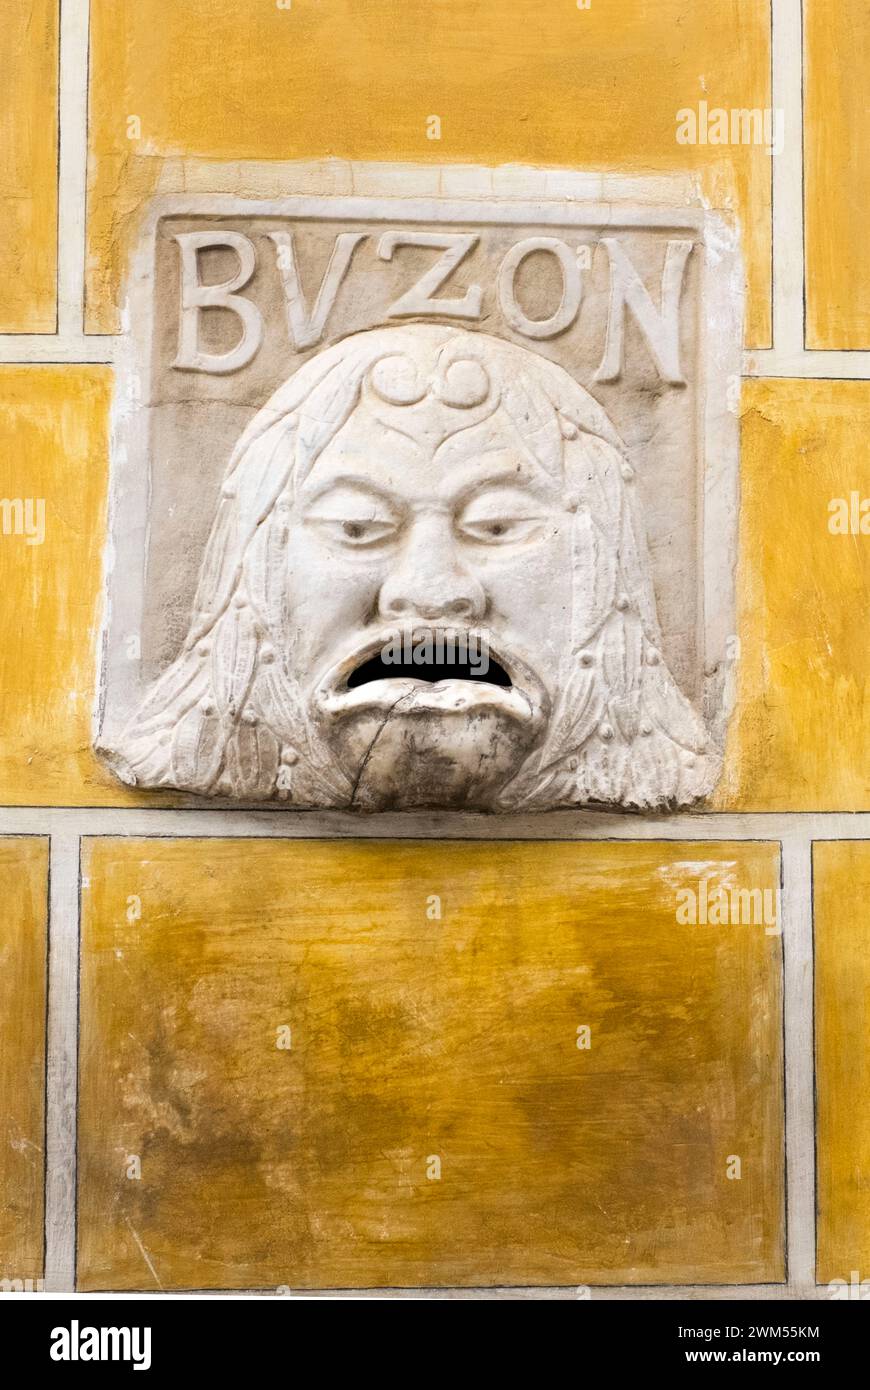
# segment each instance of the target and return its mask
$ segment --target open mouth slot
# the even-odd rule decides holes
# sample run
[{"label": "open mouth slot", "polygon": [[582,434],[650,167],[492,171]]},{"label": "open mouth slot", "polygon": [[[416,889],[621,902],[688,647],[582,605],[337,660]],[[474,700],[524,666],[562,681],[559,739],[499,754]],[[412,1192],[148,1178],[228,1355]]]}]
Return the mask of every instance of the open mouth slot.
[{"label": "open mouth slot", "polygon": [[354,689],[370,682],[402,678],[409,678],[434,684],[445,680],[464,680],[506,687],[512,687],[512,681],[503,667],[490,655],[487,660],[470,661],[466,656],[457,655],[452,661],[448,654],[436,661],[419,663],[399,663],[385,659],[383,653],[378,652],[355,669],[347,679],[347,689]]}]

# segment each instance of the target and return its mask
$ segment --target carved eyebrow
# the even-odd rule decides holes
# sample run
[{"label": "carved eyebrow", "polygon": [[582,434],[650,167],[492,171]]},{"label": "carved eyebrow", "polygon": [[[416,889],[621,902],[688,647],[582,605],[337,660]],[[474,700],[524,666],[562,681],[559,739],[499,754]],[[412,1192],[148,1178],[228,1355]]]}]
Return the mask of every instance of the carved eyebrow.
[{"label": "carved eyebrow", "polygon": [[388,505],[397,506],[399,499],[393,494],[367,479],[351,474],[339,474],[324,482],[310,496],[305,499],[305,505],[313,504],[325,495],[342,487],[348,488],[377,497]]},{"label": "carved eyebrow", "polygon": [[462,506],[478,493],[498,488],[513,487],[531,494],[543,501],[546,488],[541,486],[540,481],[526,475],[516,468],[505,468],[496,473],[468,480],[450,500],[453,506]]},{"label": "carved eyebrow", "polygon": [[[510,437],[491,437],[478,441],[471,441],[467,451],[457,449],[457,440],[472,431],[462,431],[443,441],[436,449],[433,456],[433,464],[444,465],[444,454],[448,452],[448,465],[451,470],[466,470],[471,467],[480,466],[492,455],[506,455],[519,460],[521,467],[526,464],[534,473],[542,469],[552,479],[551,473],[511,423]],[[449,458],[450,449],[456,450],[458,456]],[[513,469],[511,475],[520,477],[520,470]]]}]

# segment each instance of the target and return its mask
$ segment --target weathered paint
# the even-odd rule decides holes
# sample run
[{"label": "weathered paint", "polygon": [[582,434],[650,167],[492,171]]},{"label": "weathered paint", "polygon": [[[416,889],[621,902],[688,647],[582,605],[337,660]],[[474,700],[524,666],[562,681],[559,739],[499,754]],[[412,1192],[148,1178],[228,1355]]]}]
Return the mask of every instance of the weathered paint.
[{"label": "weathered paint", "polygon": [[46,999],[46,950],[48,871],[48,840],[11,837],[0,839],[0,880],[2,884],[2,911],[0,915],[0,1280],[35,1281],[43,1278],[44,1091]]},{"label": "weathered paint", "polygon": [[870,1277],[870,1110],[866,1101],[870,1090],[870,1045],[867,1027],[867,1004],[870,988],[870,848],[866,842],[817,842],[813,847],[814,895],[818,1215],[817,1236],[817,1279],[822,1284],[837,1279],[851,1283],[856,1270],[860,1281]]},{"label": "weathered paint", "polygon": [[870,809],[870,776],[866,753],[870,743],[870,646],[867,641],[867,613],[870,606],[870,536],[831,532],[832,502],[838,500],[854,510],[853,493],[870,500],[870,470],[865,443],[870,422],[870,383],[855,381],[755,380],[744,383],[741,461],[742,511],[741,515],[737,677],[738,698],[716,808],[765,811],[853,811]]},{"label": "weathered paint", "polygon": [[870,25],[864,0],[804,0],[805,50],[805,84],[804,119],[807,348],[824,349],[870,349],[870,261],[867,254],[867,207],[870,200],[870,175],[865,153],[870,135],[870,111],[867,100],[867,75],[870,70]]},{"label": "weathered paint", "polygon": [[[681,925],[678,891],[700,884],[776,890],[779,852],[774,844],[397,843],[115,839],[85,842],[79,1152],[79,1276],[81,1288],[446,1285],[773,1281],[783,1279],[781,940],[762,924]],[[736,1155],[742,1177],[727,1177]]]},{"label": "weathered paint", "polygon": [[[334,0],[326,6],[268,4],[241,9],[234,0],[201,0],[181,6],[173,0],[140,0],[135,4],[92,0],[87,322],[90,331],[115,331],[121,279],[143,205],[150,193],[188,188],[188,162],[195,157],[222,161],[339,158],[492,165],[521,163],[635,173],[696,172],[713,207],[732,197],[741,217],[749,275],[748,344],[762,348],[770,343],[771,233],[771,157],[761,144],[678,144],[678,112],[706,101],[710,108],[762,110],[770,106],[770,7],[767,0],[707,0],[622,0],[581,10],[570,0],[514,0],[508,5],[457,0],[438,12],[397,0]],[[240,191],[231,167],[209,173],[209,192]],[[307,190],[284,184],[280,172],[270,196]],[[440,118],[440,139],[429,138],[431,116]]]},{"label": "weathered paint", "polygon": [[0,273],[0,333],[54,333],[56,326],[58,97],[58,0],[0,0]]}]

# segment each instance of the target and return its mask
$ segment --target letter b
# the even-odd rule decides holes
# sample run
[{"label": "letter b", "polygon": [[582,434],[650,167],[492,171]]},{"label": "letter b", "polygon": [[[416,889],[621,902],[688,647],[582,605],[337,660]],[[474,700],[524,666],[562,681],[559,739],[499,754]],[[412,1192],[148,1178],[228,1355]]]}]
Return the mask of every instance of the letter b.
[{"label": "letter b", "polygon": [[[178,353],[172,365],[180,369],[224,374],[235,371],[248,364],[259,349],[263,333],[262,317],[256,304],[234,293],[248,283],[257,267],[254,245],[246,235],[230,231],[177,233],[173,239],[179,243],[181,258],[181,297]],[[236,314],[242,323],[242,338],[229,352],[212,354],[199,349],[199,328],[200,310],[211,307],[223,308]],[[230,280],[217,284],[201,284],[199,277],[199,251],[212,247],[230,247],[239,258],[239,270]]]}]

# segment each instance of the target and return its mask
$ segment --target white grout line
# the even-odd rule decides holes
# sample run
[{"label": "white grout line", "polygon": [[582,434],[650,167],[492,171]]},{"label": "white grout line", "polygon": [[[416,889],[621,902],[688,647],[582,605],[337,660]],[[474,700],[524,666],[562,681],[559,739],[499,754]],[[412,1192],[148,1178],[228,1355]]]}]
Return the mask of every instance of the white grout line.
[{"label": "white grout line", "polygon": [[806,836],[789,835],[782,843],[782,871],[783,875],[782,918],[784,961],[784,1033],[786,1069],[787,1237],[789,1284],[801,1297],[815,1285],[815,1123],[814,1068],[812,882],[811,866],[812,844]]},{"label": "white grout line", "polygon": [[87,363],[113,363],[118,339],[100,336],[86,336],[73,332],[68,332],[63,335],[0,335],[0,364]]},{"label": "white grout line", "polygon": [[87,131],[89,0],[60,0],[58,236],[58,316],[59,336],[63,339],[74,338],[82,333],[83,327],[87,161]]},{"label": "white grout line", "polygon": [[[815,1143],[813,1021],[813,967],[811,858],[814,827],[821,833],[832,833],[823,817],[809,817],[805,823],[782,825],[783,1018],[784,1022],[787,1275],[791,1297],[807,1297],[815,1282]],[[773,159],[773,351],[745,354],[744,369],[751,375],[852,377],[867,372],[870,354],[826,354],[805,352],[803,189],[803,57],[802,0],[772,0],[772,105],[783,112],[784,140],[782,152]],[[868,832],[863,816],[860,831]]]},{"label": "white grout line", "polygon": [[799,351],[795,352],[772,350],[750,350],[744,353],[743,364],[743,376],[757,378],[787,378],[865,380],[870,378],[870,351]]},{"label": "white grout line", "polygon": [[365,815],[338,811],[300,811],[227,809],[122,807],[118,808],[30,807],[0,807],[0,835],[22,834],[26,835],[239,838],[433,839],[619,841],[708,841],[753,840],[774,842],[789,839],[808,845],[812,839],[870,840],[870,813],[688,813],[658,817],[578,811],[493,816],[451,812],[402,812]]},{"label": "white grout line", "polygon": [[76,1139],[79,929],[78,918],[79,886],[79,843],[77,835],[65,831],[52,836],[50,852],[50,901],[46,1108],[45,1257],[45,1289],[68,1292],[74,1287],[76,1214]]},{"label": "white grout line", "polygon": [[804,347],[803,163],[802,92],[803,72],[801,0],[772,0],[772,41],[773,47],[772,106],[783,112],[784,128],[783,149],[773,160],[773,342],[776,354],[794,360]]},{"label": "white grout line", "polygon": [[26,366],[39,366],[43,363],[101,363],[115,361],[115,346],[121,339],[96,336],[87,339],[81,334],[65,334],[61,336],[54,334],[0,334],[0,363],[20,363]]}]

